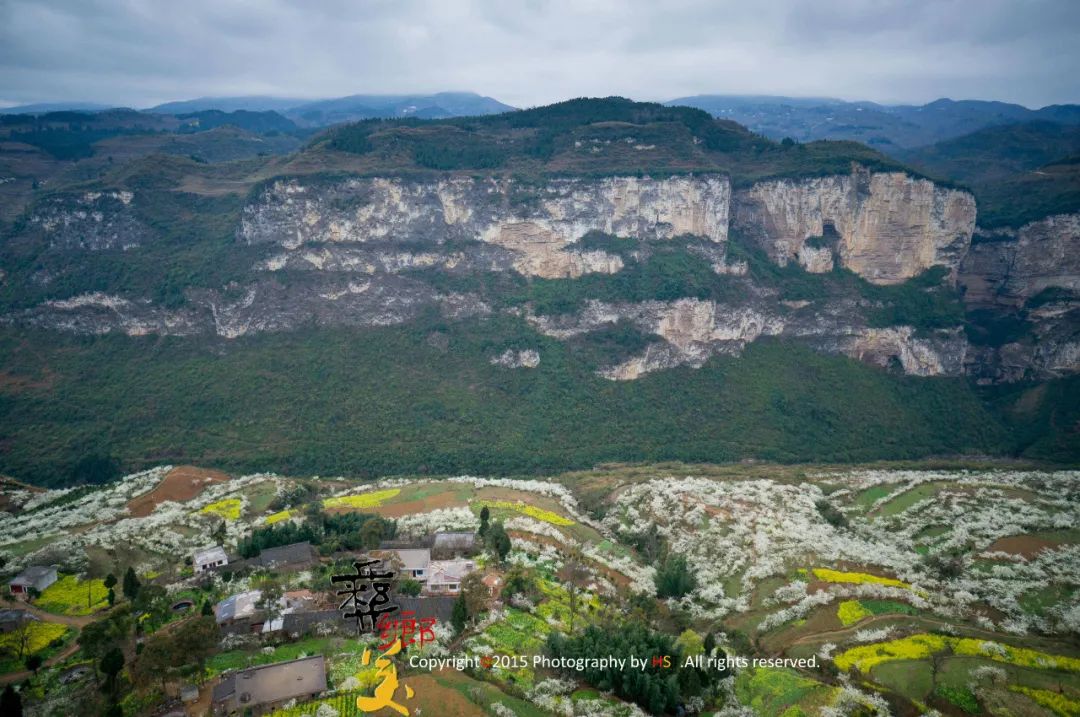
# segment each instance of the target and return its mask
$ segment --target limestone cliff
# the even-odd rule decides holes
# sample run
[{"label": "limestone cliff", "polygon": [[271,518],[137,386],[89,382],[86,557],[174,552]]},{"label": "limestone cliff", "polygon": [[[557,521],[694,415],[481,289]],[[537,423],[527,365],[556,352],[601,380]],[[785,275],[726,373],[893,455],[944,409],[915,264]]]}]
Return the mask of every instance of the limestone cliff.
[{"label": "limestone cliff", "polygon": [[1028,378],[1048,378],[1075,372],[1080,366],[1080,214],[1054,215],[1015,229],[979,230],[960,271],[959,282],[969,306],[999,322],[1018,323],[1028,328],[997,340],[993,337],[973,353],[969,371],[983,382],[1012,381]]},{"label": "limestone cliff", "polygon": [[245,243],[279,243],[287,252],[274,260],[280,264],[294,261],[293,254],[312,251],[307,245],[355,245],[416,243],[431,246],[478,240],[507,251],[511,267],[522,274],[549,278],[576,277],[589,272],[615,273],[623,267],[621,257],[575,247],[576,242],[590,231],[657,241],[689,233],[722,243],[727,237],[730,185],[724,176],[660,178],[614,177],[597,180],[556,179],[535,187],[509,179],[460,177],[426,182],[395,179],[349,179],[325,185],[282,180],[272,183],[244,212],[238,235]]},{"label": "limestone cliff", "polygon": [[[783,265],[796,260],[809,271],[830,271],[834,260],[875,284],[889,284],[902,282],[934,266],[944,266],[953,272],[966,252],[975,224],[976,209],[973,197],[966,192],[941,188],[926,180],[913,178],[903,173],[876,173],[856,167],[851,174],[800,180],[761,181],[734,195],[733,226],[760,244],[772,259]],[[827,237],[834,232],[836,236],[832,247],[807,246],[808,238]]]},{"label": "limestone cliff", "polygon": [[[729,243],[729,221],[741,240],[755,240],[775,263],[798,262],[807,272],[829,273],[837,263],[880,285],[901,282],[937,265],[956,273],[975,225],[971,195],[900,174],[855,170],[843,176],[758,182],[733,194],[723,176],[564,178],[533,184],[502,177],[276,179],[267,184],[243,207],[234,237],[251,256],[247,278],[218,287],[190,286],[167,307],[147,298],[97,291],[21,307],[0,317],[0,321],[84,333],[215,335],[226,338],[307,326],[383,326],[406,323],[433,309],[450,320],[508,311],[523,315],[543,334],[569,341],[625,320],[651,339],[645,349],[616,358],[599,372],[608,379],[627,380],[676,365],[700,366],[712,356],[738,354],[751,342],[773,335],[893,370],[921,376],[971,374],[994,381],[1072,372],[1080,365],[1080,340],[1076,339],[1079,216],[1052,217],[1011,232],[981,233],[958,274],[970,306],[1006,306],[1034,325],[1034,338],[999,346],[969,346],[958,327],[927,331],[904,325],[884,326],[877,299],[864,297],[856,287],[796,301],[784,301],[784,291],[754,275],[745,254],[736,255]],[[502,297],[485,294],[485,274],[515,272],[528,277],[566,278],[637,271],[660,246],[681,235],[696,236],[684,249],[717,274],[718,299],[590,301],[573,313],[548,317],[528,303],[508,307]],[[28,215],[26,239],[49,251],[126,250],[151,244],[155,235],[139,217],[140,197],[126,191],[46,197]],[[535,368],[541,356],[530,349],[491,356],[492,364],[510,369]],[[592,231],[635,239],[626,245],[581,241]]]},{"label": "limestone cliff", "polygon": [[1025,225],[1017,229],[979,230],[960,271],[960,283],[965,289],[965,297],[970,304],[983,306],[998,305],[1019,306],[1046,289],[1053,288],[1080,291],[1080,213],[1051,216]]},{"label": "limestone cliff", "polygon": [[632,380],[650,372],[682,365],[699,367],[713,355],[739,355],[746,345],[763,337],[778,336],[808,344],[823,352],[847,356],[865,362],[919,376],[960,375],[963,370],[967,344],[960,329],[935,332],[928,336],[918,336],[911,326],[875,328],[860,322],[851,305],[840,303],[816,307],[809,305],[789,306],[760,300],[737,304],[681,298],[672,302],[646,302],[638,304],[612,304],[592,301],[579,314],[554,317],[533,315],[530,320],[541,333],[564,340],[612,325],[621,320],[630,322],[642,331],[658,339],[640,354],[601,370],[600,375],[613,380]]}]

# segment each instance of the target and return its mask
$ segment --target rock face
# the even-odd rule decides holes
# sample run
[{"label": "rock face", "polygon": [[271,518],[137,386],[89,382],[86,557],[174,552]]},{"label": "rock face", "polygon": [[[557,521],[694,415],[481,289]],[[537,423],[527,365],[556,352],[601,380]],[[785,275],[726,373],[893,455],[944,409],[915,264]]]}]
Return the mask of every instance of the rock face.
[{"label": "rock face", "polygon": [[612,325],[619,321],[628,321],[641,331],[657,338],[643,353],[601,370],[600,375],[613,380],[632,380],[651,372],[681,365],[699,367],[714,355],[739,355],[747,344],[764,337],[779,336],[805,343],[825,353],[843,355],[882,367],[920,376],[962,375],[967,346],[961,329],[938,331],[929,336],[918,336],[911,326],[875,328],[858,321],[850,305],[842,303],[820,307],[803,306],[791,307],[759,300],[743,304],[725,304],[694,299],[681,299],[673,302],[646,302],[638,304],[610,304],[592,301],[578,314],[555,317],[535,316],[529,319],[541,333],[563,340]]},{"label": "rock face", "polygon": [[150,235],[150,231],[135,215],[133,209],[133,193],[125,191],[89,192],[76,195],[58,195],[47,199],[35,207],[28,217],[28,223],[32,230],[43,232],[49,250],[88,250],[129,249],[139,246]]},{"label": "rock face", "polygon": [[965,299],[973,306],[1005,305],[1019,307],[1045,289],[1056,288],[1080,292],[1080,213],[1051,216],[1025,225],[1018,230],[1007,229],[978,232],[960,271],[960,283],[965,289]]},{"label": "rock face", "polygon": [[[725,176],[662,178],[613,177],[599,180],[560,179],[535,187],[500,178],[456,178],[422,182],[393,179],[349,179],[327,185],[309,185],[294,181],[275,181],[245,210],[237,236],[248,244],[275,242],[291,253],[310,245],[412,243],[430,246],[477,240],[507,250],[511,267],[522,274],[550,278],[575,277],[592,272],[614,273],[624,266],[621,257],[574,246],[590,230],[648,240],[662,240],[689,233],[722,243],[727,237],[730,185]],[[288,254],[276,261],[290,262]]]},{"label": "rock face", "polygon": [[[857,168],[849,174],[800,180],[763,181],[733,193],[726,176],[708,175],[656,179],[637,177],[553,179],[537,185],[503,177],[279,179],[268,183],[244,208],[234,234],[253,264],[243,280],[215,288],[186,287],[180,308],[168,308],[145,298],[96,292],[22,308],[0,317],[0,321],[88,334],[103,333],[240,336],[312,325],[368,327],[402,324],[433,310],[450,320],[494,314],[503,297],[485,294],[486,274],[514,272],[529,277],[574,279],[589,274],[620,274],[656,255],[659,244],[683,235],[695,236],[677,249],[704,261],[724,281],[695,294],[725,299],[684,298],[668,301],[588,301],[572,315],[537,316],[534,303],[507,303],[542,333],[565,341],[624,321],[649,338],[635,354],[614,356],[599,374],[614,380],[628,380],[678,365],[698,367],[715,355],[738,355],[750,342],[776,336],[888,369],[921,376],[971,374],[986,382],[1061,375],[1080,368],[1080,215],[1053,216],[1015,231],[981,232],[968,253],[976,213],[972,196],[899,173],[876,173]],[[827,273],[838,264],[877,284],[896,284],[938,265],[946,268],[964,290],[969,308],[1011,312],[1033,327],[1023,340],[971,346],[958,327],[932,331],[882,325],[877,300],[861,289],[791,301],[729,244],[729,222],[740,240],[755,241],[775,263],[795,263],[811,273]],[[25,240],[50,252],[132,249],[149,245],[155,233],[138,218],[139,197],[125,191],[48,196],[27,215]],[[488,360],[497,367],[536,368],[540,358],[534,350],[509,350]],[[638,240],[624,244],[582,239],[594,231]],[[613,284],[602,286],[608,297],[641,290]],[[517,291],[525,280],[504,278],[489,283]]]},{"label": "rock face", "polygon": [[996,316],[999,321],[1023,321],[1028,327],[1028,334],[978,347],[973,356],[968,370],[982,382],[1014,381],[1029,378],[1051,378],[1080,370],[1080,213],[1053,216],[1021,226],[1018,230],[1006,229],[978,232],[960,271],[959,282],[969,307]]},{"label": "rock face", "polygon": [[533,349],[517,350],[508,349],[501,354],[490,359],[492,365],[500,366],[506,368],[536,368],[540,363],[540,356],[539,352]]},{"label": "rock face", "polygon": [[843,266],[876,284],[895,284],[911,278],[934,266],[945,266],[953,273],[966,252],[975,224],[976,211],[973,197],[965,192],[937,187],[928,180],[916,179],[902,173],[874,173],[857,167],[850,175],[760,182],[736,194],[733,226],[759,243],[773,260],[783,265],[797,259],[808,271],[828,271],[832,261],[822,256],[822,248],[806,252],[807,239],[836,232],[835,246],[828,249]]}]

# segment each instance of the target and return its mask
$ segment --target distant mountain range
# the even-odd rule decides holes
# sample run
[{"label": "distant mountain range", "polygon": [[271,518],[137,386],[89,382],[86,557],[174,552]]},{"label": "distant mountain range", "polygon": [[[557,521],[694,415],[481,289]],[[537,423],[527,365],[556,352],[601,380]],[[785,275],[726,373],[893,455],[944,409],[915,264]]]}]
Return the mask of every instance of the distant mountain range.
[{"label": "distant mountain range", "polygon": [[925,105],[882,105],[870,102],[854,102],[825,98],[800,98],[773,96],[698,95],[671,100],[667,105],[683,105],[702,109],[719,118],[730,119],[772,139],[791,138],[800,142],[825,139],[859,141],[894,155],[896,150],[923,146],[971,133],[988,127],[1034,121],[1047,121],[1062,124],[1080,124],[1080,105],[1054,105],[1034,110],[1019,105],[993,101],[940,99]]},{"label": "distant mountain range", "polygon": [[[365,119],[414,117],[424,119],[443,119],[452,117],[494,114],[516,109],[489,97],[470,92],[443,92],[434,94],[386,95],[361,94],[344,97],[317,100],[263,96],[207,97],[165,103],[143,110],[148,113],[181,116],[210,111],[227,112],[277,112],[303,127],[318,127]],[[30,104],[0,109],[0,114],[41,114],[60,111],[96,112],[112,109],[109,105],[80,102]]]},{"label": "distant mountain range", "polygon": [[[1080,126],[1080,104],[1054,105],[1035,110],[1016,104],[992,101],[940,99],[925,105],[886,105],[862,101],[851,102],[827,97],[798,97],[755,95],[698,95],[666,101],[669,106],[681,105],[702,109],[718,118],[733,120],[768,138],[778,140],[789,137],[800,142],[819,140],[851,140],[861,142],[898,157],[906,150],[930,145],[991,127],[1040,121]],[[269,96],[206,97],[165,103],[142,110],[147,113],[179,116],[208,111],[231,112],[277,112],[301,127],[315,128],[372,118],[400,118],[437,119],[495,114],[516,109],[498,100],[471,92],[442,92],[431,94],[361,94],[317,100]],[[29,104],[0,110],[0,114],[39,114],[58,111],[100,111],[110,108],[100,103],[75,102]]]}]

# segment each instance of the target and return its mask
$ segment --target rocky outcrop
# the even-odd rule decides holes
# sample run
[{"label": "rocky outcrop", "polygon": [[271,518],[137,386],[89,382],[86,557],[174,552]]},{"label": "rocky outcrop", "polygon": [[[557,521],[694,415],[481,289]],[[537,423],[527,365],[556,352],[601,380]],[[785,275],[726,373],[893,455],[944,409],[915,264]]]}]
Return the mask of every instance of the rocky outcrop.
[{"label": "rocky outcrop", "polygon": [[806,252],[807,238],[825,236],[835,230],[835,246],[826,248],[841,265],[878,285],[903,282],[934,266],[945,266],[953,273],[966,252],[975,224],[976,211],[973,197],[965,192],[941,188],[926,180],[913,178],[903,173],[875,173],[856,167],[851,174],[800,180],[761,181],[734,195],[733,227],[759,243],[773,260],[783,265],[795,260],[811,271],[831,270],[832,261],[821,255],[822,249]]},{"label": "rocky outcrop", "polygon": [[959,283],[965,289],[965,300],[972,306],[1005,306],[1019,307],[1044,290],[1055,288],[1080,292],[1080,213],[1051,216],[1025,225],[1018,229],[979,230],[960,269]]},{"label": "rocky outcrop", "polygon": [[[616,302],[588,301],[577,314],[538,317],[525,303],[514,307],[544,334],[564,340],[626,321],[652,339],[634,355],[614,357],[600,375],[623,381],[673,366],[700,366],[712,356],[738,354],[750,343],[772,335],[916,376],[972,374],[988,382],[1075,372],[1080,351],[1078,294],[1080,215],[1054,216],[1013,231],[981,232],[957,272],[974,227],[974,205],[970,195],[898,173],[876,173],[857,168],[848,175],[755,183],[732,196],[728,180],[721,176],[575,178],[534,184],[503,177],[277,179],[265,185],[244,208],[235,237],[251,248],[252,272],[236,283],[218,288],[186,288],[182,308],[166,308],[146,299],[93,293],[11,312],[0,320],[81,333],[208,334],[229,338],[306,326],[385,326],[407,322],[433,309],[452,319],[495,312],[481,297],[490,285],[517,291],[525,282],[508,278],[490,282],[480,276],[492,272],[516,272],[529,277],[576,278],[591,273],[616,274],[655,257],[660,244],[687,233],[701,238],[678,246],[726,278],[697,295],[723,297],[725,301],[685,298],[672,301]],[[740,239],[756,241],[777,264],[796,262],[806,271],[825,274],[839,264],[880,285],[901,282],[937,265],[957,275],[971,308],[986,306],[1016,312],[1034,327],[1030,337],[1004,345],[970,347],[960,330],[916,331],[911,326],[881,326],[876,298],[856,286],[799,301],[782,301],[774,279],[762,278],[728,240],[729,220]],[[123,249],[146,243],[154,234],[138,217],[138,197],[122,191],[46,197],[27,217],[29,233],[14,240],[53,251]],[[540,360],[535,351],[510,351],[488,359],[507,368],[533,368]],[[592,231],[634,239],[632,243],[585,237]],[[640,291],[640,287],[604,286],[607,296]]]},{"label": "rocky outcrop", "polygon": [[536,368],[540,363],[540,356],[539,352],[533,349],[517,350],[507,349],[501,354],[490,359],[492,365],[500,366],[506,368]]},{"label": "rocky outcrop", "polygon": [[489,314],[491,309],[475,296],[457,293],[440,293],[427,284],[403,277],[378,276],[353,278],[319,277],[305,284],[283,283],[270,279],[244,286],[221,290],[189,289],[186,305],[172,311],[146,300],[134,301],[101,293],[86,294],[64,300],[46,302],[33,308],[2,317],[0,323],[19,323],[82,334],[123,333],[136,336],[150,334],[183,336],[209,334],[231,339],[263,332],[289,331],[312,325],[366,327],[397,325],[412,320],[427,307],[436,306],[449,320]]},{"label": "rocky outcrop", "polygon": [[41,231],[49,250],[53,251],[72,250],[86,250],[131,249],[146,241],[151,235],[151,231],[134,213],[134,194],[126,191],[88,192],[80,194],[65,194],[49,197],[37,205],[27,218],[29,229]]},{"label": "rocky outcrop", "polygon": [[1015,229],[979,230],[961,267],[958,280],[969,308],[988,317],[990,322],[1026,326],[1025,332],[1015,331],[1005,339],[977,347],[969,362],[969,372],[983,383],[1014,381],[1025,379],[1058,377],[1080,370],[1080,214],[1054,215]]},{"label": "rocky outcrop", "polygon": [[960,328],[919,336],[911,326],[877,328],[865,325],[846,301],[817,307],[807,304],[791,307],[759,301],[738,305],[683,298],[673,302],[645,302],[638,304],[613,304],[591,301],[577,314],[557,316],[531,316],[530,321],[544,334],[564,340],[627,320],[641,331],[659,338],[642,353],[599,371],[600,376],[615,380],[632,380],[650,372],[685,365],[698,368],[714,355],[739,355],[746,345],[762,337],[777,336],[799,341],[825,353],[841,355],[911,375],[926,376],[957,376],[963,373],[967,343]]},{"label": "rocky outcrop", "polygon": [[[557,179],[535,187],[504,178],[453,178],[427,182],[380,178],[343,180],[335,183],[311,184],[283,180],[272,183],[244,211],[238,237],[248,243],[277,242],[288,252],[311,251],[311,245],[415,244],[429,248],[478,241],[509,251],[511,267],[522,274],[551,278],[575,277],[592,272],[614,273],[624,266],[621,257],[576,246],[577,241],[591,230],[648,240],[663,240],[688,233],[722,242],[727,238],[730,185],[724,176],[660,178],[614,177],[596,180]],[[289,255],[275,259],[278,264],[290,262]]]}]

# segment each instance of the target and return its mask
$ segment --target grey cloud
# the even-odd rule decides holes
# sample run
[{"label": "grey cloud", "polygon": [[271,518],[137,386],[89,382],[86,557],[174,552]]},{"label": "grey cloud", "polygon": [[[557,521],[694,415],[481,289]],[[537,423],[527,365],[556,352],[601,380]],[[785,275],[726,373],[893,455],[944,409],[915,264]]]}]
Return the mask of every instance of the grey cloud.
[{"label": "grey cloud", "polygon": [[923,102],[939,97],[1000,99],[1034,105],[1080,101],[1080,4],[1074,0],[779,0],[748,3],[742,0],[529,0],[517,3],[500,0],[265,0],[186,0],[182,4],[158,0],[0,0],[0,102],[84,100],[139,106],[203,95],[268,94],[319,98],[365,92],[424,92],[468,88],[523,107],[575,96],[621,94],[640,99],[662,99],[696,93],[828,95],[852,99]]}]

